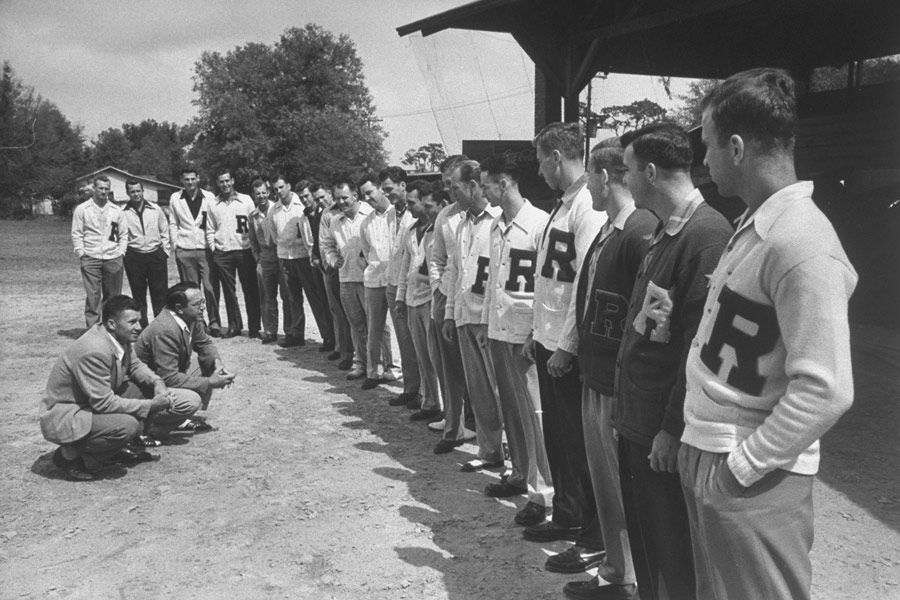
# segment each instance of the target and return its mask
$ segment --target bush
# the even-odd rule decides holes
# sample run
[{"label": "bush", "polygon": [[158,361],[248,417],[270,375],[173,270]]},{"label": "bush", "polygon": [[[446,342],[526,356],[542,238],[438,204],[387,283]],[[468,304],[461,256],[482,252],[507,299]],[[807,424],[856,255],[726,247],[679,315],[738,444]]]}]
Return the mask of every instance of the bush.
[{"label": "bush", "polygon": [[0,220],[29,220],[34,219],[33,210],[29,202],[16,198],[0,198]]}]

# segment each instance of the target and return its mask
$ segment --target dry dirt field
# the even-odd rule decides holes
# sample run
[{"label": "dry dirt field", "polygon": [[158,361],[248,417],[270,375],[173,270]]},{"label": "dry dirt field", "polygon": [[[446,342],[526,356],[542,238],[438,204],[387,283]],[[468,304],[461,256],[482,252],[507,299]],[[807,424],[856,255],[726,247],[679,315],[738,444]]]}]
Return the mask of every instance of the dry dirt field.
[{"label": "dry dirt field", "polygon": [[[38,402],[54,359],[82,330],[83,291],[64,220],[48,219],[29,222],[0,222],[0,316],[0,398],[5,416],[0,422],[0,598],[7,599],[379,599],[559,599],[564,582],[581,577],[552,574],[542,568],[546,556],[566,548],[563,542],[542,546],[524,541],[512,517],[525,498],[497,502],[480,491],[497,473],[464,474],[458,466],[473,456],[475,446],[465,445],[449,455],[432,455],[436,435],[407,420],[407,409],[387,406],[397,387],[363,392],[316,351],[317,343],[284,351],[242,337],[218,342],[227,365],[239,374],[234,386],[215,397],[208,417],[218,431],[181,437],[180,444],[160,447],[161,461],[114,473],[102,481],[78,484],[61,479],[49,460],[53,445],[42,440],[37,421]],[[900,599],[900,356],[896,343],[877,330],[857,331],[856,363],[857,398],[854,407],[824,441],[822,469],[815,486],[816,540],[813,555],[815,600]]]}]

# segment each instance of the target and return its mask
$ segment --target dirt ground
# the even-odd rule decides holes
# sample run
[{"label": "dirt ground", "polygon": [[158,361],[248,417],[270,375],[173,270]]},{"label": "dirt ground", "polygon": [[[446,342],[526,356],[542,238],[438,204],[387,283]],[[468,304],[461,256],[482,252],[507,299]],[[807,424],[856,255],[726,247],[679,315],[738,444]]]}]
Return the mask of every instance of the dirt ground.
[{"label": "dirt ground", "polygon": [[[525,500],[497,501],[480,492],[498,473],[464,474],[458,466],[474,456],[475,446],[465,445],[449,455],[436,456],[430,451],[438,436],[407,420],[408,410],[386,405],[399,387],[363,392],[317,352],[314,330],[308,330],[309,346],[284,350],[241,337],[218,342],[227,365],[239,374],[234,386],[215,396],[208,416],[217,431],[180,437],[178,444],[158,448],[161,461],[111,473],[108,479],[81,484],[64,481],[48,460],[54,446],[42,439],[37,422],[38,403],[52,363],[82,330],[83,291],[65,220],[47,219],[30,222],[0,222],[0,270],[3,301],[0,310],[0,402],[6,414],[0,426],[0,599],[177,599],[557,599],[565,582],[586,577],[551,574],[543,569],[544,558],[567,547],[563,542],[542,546],[524,541],[512,517]],[[822,467],[815,486],[814,599],[900,599],[900,354],[898,341],[879,330],[857,330],[855,363],[857,394],[855,406],[824,440]]]}]

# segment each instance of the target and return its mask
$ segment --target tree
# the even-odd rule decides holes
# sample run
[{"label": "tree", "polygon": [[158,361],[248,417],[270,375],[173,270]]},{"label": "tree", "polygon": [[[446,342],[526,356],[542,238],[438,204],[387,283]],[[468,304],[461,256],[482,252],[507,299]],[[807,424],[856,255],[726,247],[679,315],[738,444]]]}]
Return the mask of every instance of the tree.
[{"label": "tree", "polygon": [[160,123],[151,119],[142,121],[138,124],[126,123],[120,128],[111,128],[99,133],[90,154],[92,168],[98,169],[111,165],[137,175],[142,175],[173,183],[178,181],[180,168],[185,161],[185,147],[194,135],[188,128],[167,122]]},{"label": "tree", "polygon": [[71,124],[54,104],[38,95],[33,88],[24,84],[16,75],[9,62],[4,62],[0,79],[0,143],[3,147],[0,151],[0,196],[6,199],[50,195],[58,196],[62,194],[67,184],[85,165],[85,154],[81,128]]},{"label": "tree", "polygon": [[688,86],[688,92],[677,97],[681,101],[681,105],[674,111],[672,116],[674,120],[687,130],[693,129],[701,125],[702,117],[702,113],[699,107],[701,101],[719,82],[719,80],[713,79],[702,79],[691,82]]},{"label": "tree", "polygon": [[448,157],[442,144],[433,142],[419,147],[418,149],[408,149],[401,161],[402,164],[412,166],[416,172],[432,171],[436,171],[441,163]]},{"label": "tree", "polygon": [[194,89],[198,94],[199,115],[193,125],[198,129],[188,156],[208,174],[222,168],[229,168],[239,183],[245,185],[258,174],[280,172],[293,181],[302,177],[325,180],[336,170],[356,171],[381,168],[385,163],[383,144],[384,134],[376,122],[374,105],[364,79],[362,62],[357,55],[354,43],[345,35],[335,36],[317,25],[309,24],[302,28],[289,28],[273,46],[251,42],[226,53],[204,52],[195,66]]},{"label": "tree", "polygon": [[580,115],[588,125],[587,130],[593,134],[595,127],[600,127],[613,130],[618,135],[630,130],[639,128],[655,121],[665,118],[667,111],[656,103],[648,99],[643,99],[627,105],[615,105],[602,108],[589,114],[585,103],[580,103],[579,108]]}]

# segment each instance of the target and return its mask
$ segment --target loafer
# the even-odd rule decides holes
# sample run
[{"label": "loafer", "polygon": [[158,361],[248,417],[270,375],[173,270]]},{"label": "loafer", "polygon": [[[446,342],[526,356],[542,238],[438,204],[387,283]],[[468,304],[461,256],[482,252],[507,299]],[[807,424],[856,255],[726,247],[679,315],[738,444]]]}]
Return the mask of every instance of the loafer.
[{"label": "loafer", "polygon": [[233,330],[230,329],[221,334],[221,339],[229,339],[235,337],[237,337],[241,335],[241,331]]},{"label": "loafer", "polygon": [[80,457],[72,460],[67,459],[63,456],[61,448],[58,447],[54,452],[51,458],[53,463],[66,477],[69,481],[91,481],[98,478],[86,468]]},{"label": "loafer", "polygon": [[139,452],[126,447],[118,451],[110,458],[110,462],[127,465],[135,465],[148,462],[152,462],[160,460],[160,456],[143,451]]},{"label": "loafer", "polygon": [[489,497],[502,498],[510,497],[520,495],[527,493],[527,489],[512,485],[505,480],[498,482],[493,482],[486,485],[484,489],[484,494]]},{"label": "loafer", "polygon": [[420,421],[426,421],[437,416],[441,414],[441,411],[437,409],[421,409],[409,415],[409,420],[417,422]]},{"label": "loafer", "polygon": [[327,360],[332,361],[337,360],[341,358],[341,353],[336,351],[333,351],[325,357]]},{"label": "loafer", "polygon": [[437,432],[443,432],[446,424],[446,419],[442,419],[440,420],[431,422],[427,424],[427,428],[432,431]]},{"label": "loafer", "polygon": [[565,584],[563,591],[565,596],[573,600],[631,600],[635,597],[636,589],[636,584],[609,584],[599,579],[599,577],[595,577],[588,581],[569,582]]},{"label": "loafer", "polygon": [[346,375],[346,379],[350,380],[354,380],[361,379],[366,377],[366,373],[364,369],[360,368],[354,368]]},{"label": "loafer", "polygon": [[299,338],[291,336],[288,336],[278,345],[283,348],[288,348],[302,346],[306,343],[304,339]]},{"label": "loafer", "polygon": [[434,448],[434,454],[445,454],[451,452],[455,448],[460,446],[465,442],[462,440],[451,440],[443,439],[438,441]]},{"label": "loafer", "polygon": [[523,508],[516,513],[514,520],[515,523],[522,526],[531,526],[539,524],[545,521],[547,517],[552,514],[552,509],[533,502],[528,502]]},{"label": "loafer", "polygon": [[261,343],[265,345],[276,343],[278,339],[277,335],[264,335],[261,339]]},{"label": "loafer", "polygon": [[550,556],[545,563],[545,568],[552,572],[570,574],[582,572],[594,567],[598,566],[603,563],[606,555],[605,551],[594,551],[575,545],[560,553]]},{"label": "loafer", "polygon": [[[384,379],[370,378],[367,377],[363,382],[361,386],[362,390],[370,390],[375,388],[380,384],[384,383]],[[348,377],[349,380],[349,374]]]},{"label": "loafer", "polygon": [[535,542],[548,542],[564,540],[574,541],[577,535],[580,531],[580,527],[567,527],[561,526],[551,521],[546,521],[539,524],[527,527],[523,531],[523,537],[527,540]]},{"label": "loafer", "polygon": [[392,398],[388,401],[388,405],[393,407],[406,406],[408,400],[404,397],[404,393],[399,395]]},{"label": "loafer", "polygon": [[487,469],[504,467],[503,461],[491,462],[476,458],[467,462],[462,465],[460,470],[463,472],[478,472]]},{"label": "loafer", "polygon": [[348,360],[343,360],[338,363],[338,369],[341,370],[346,371],[352,369],[353,365],[353,361],[350,359],[346,359]]},{"label": "loafer", "polygon": [[252,331],[248,332],[248,337],[252,339],[256,339],[261,337],[261,335],[259,331]]}]

